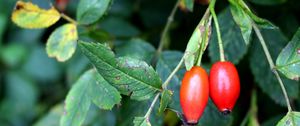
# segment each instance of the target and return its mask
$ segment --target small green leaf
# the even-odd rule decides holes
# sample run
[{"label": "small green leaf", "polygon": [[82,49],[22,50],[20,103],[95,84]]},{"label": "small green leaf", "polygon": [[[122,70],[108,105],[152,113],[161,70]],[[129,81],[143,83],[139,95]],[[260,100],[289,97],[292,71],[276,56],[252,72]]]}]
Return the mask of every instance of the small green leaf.
[{"label": "small green leaf", "polygon": [[112,107],[116,104],[120,103],[121,99],[120,93],[112,86],[106,81],[105,81],[103,77],[96,72],[96,70],[92,70],[92,73],[90,74],[93,74],[95,81],[95,82],[89,84],[88,92],[87,92],[89,96],[93,103],[97,105],[99,108],[106,109],[112,109]]},{"label": "small green leaf", "polygon": [[163,111],[165,110],[167,106],[170,102],[172,99],[171,98],[173,93],[171,92],[173,91],[168,90],[164,90],[162,93],[160,102],[159,113],[165,112]]},{"label": "small green leaf", "polygon": [[59,126],[59,121],[61,117],[61,116],[63,113],[63,104],[60,104],[56,105],[44,116],[35,123],[34,126],[46,126],[44,125],[51,126]]},{"label": "small green leaf", "polygon": [[295,111],[287,113],[287,115],[278,122],[276,126],[299,126],[300,124],[300,112],[296,112]]},{"label": "small green leaf", "polygon": [[281,72],[287,77],[294,80],[299,80],[300,74],[300,29],[298,29],[291,41],[288,44],[281,52],[278,57],[276,61],[276,68]]},{"label": "small green leaf", "polygon": [[69,59],[74,54],[76,47],[78,38],[76,25],[69,23],[70,24],[66,24],[56,29],[50,36],[47,41],[46,49],[49,56],[50,57],[56,57],[58,61],[59,61],[63,62]]},{"label": "small green leaf", "polygon": [[123,56],[125,56],[133,58],[140,60],[147,61],[145,62],[150,63],[155,51],[155,49],[152,45],[145,41],[141,39],[137,38],[127,41],[123,41],[118,44],[115,49],[116,50],[116,54],[118,57]]},{"label": "small green leaf", "polygon": [[179,5],[181,9],[190,11],[191,13],[193,11],[194,5],[194,0],[180,0],[180,1]]},{"label": "small green leaf", "polygon": [[46,28],[52,25],[57,22],[60,18],[60,13],[53,7],[52,6],[49,10],[45,10],[38,7],[37,5],[33,4],[30,2],[17,1],[16,5],[11,18],[13,19],[11,20],[19,26],[25,28],[31,28],[29,29],[38,28]]},{"label": "small green leaf", "polygon": [[[159,57],[156,68],[157,71],[162,80],[165,81],[177,65],[180,61],[183,55],[181,52],[175,51],[164,51]],[[172,100],[170,103],[169,107],[176,110],[180,112],[181,110],[179,98],[179,91],[181,83],[181,81],[185,72],[185,70],[183,66],[182,66],[176,74],[174,75],[169,83],[170,83],[167,88],[173,92],[172,99]]]},{"label": "small green leaf", "polygon": [[86,55],[95,66],[100,74],[102,75],[105,80],[114,86],[123,94],[127,95],[131,94],[132,99],[140,100],[144,100],[148,99],[153,96],[156,92],[161,90],[161,81],[158,75],[151,66],[142,61],[126,57],[121,57],[116,59],[114,53],[107,47],[99,43],[89,43],[80,41],[79,45],[84,54]]},{"label": "small green leaf", "polygon": [[92,70],[85,72],[74,85],[69,92],[65,100],[64,105],[64,112],[60,121],[60,125],[63,126],[80,126],[84,121],[91,104],[91,101],[87,93],[89,86],[90,83],[94,83],[94,75],[93,70]]},{"label": "small green leaf", "polygon": [[135,117],[133,122],[134,124],[134,126],[151,126],[151,125],[148,119],[147,119],[143,117]]},{"label": "small green leaf", "polygon": [[261,5],[277,5],[282,4],[288,1],[286,0],[249,0],[250,2]]},{"label": "small green leaf", "polygon": [[232,4],[230,5],[231,13],[233,17],[233,18],[236,23],[240,28],[244,41],[246,44],[247,46],[250,42],[252,30],[252,19],[248,16],[249,15],[245,13],[243,9],[238,6],[238,4],[236,4],[232,2],[231,2]]},{"label": "small green leaf", "polygon": [[[244,41],[240,28],[236,24],[234,21],[229,8],[227,8],[221,12],[218,16],[220,28],[220,31],[222,35],[223,45],[225,53],[225,59],[232,62],[236,64],[240,61],[247,52],[248,48],[248,43]],[[212,63],[220,60],[218,40],[217,39],[217,34],[215,28],[213,28],[212,32],[212,36],[210,42],[209,51],[209,55],[211,59]]]},{"label": "small green leaf", "polygon": [[185,52],[185,56],[184,58],[186,69],[189,70],[196,64],[198,58],[200,57],[201,58],[208,44],[211,33],[211,18],[208,8],[207,10],[203,17],[195,29],[187,45]]},{"label": "small green leaf", "polygon": [[77,20],[79,23],[80,24],[91,24],[95,22],[101,18],[105,13],[109,7],[110,4],[112,0],[80,0],[79,5],[78,3],[77,14]]},{"label": "small green leaf", "polygon": [[[250,63],[250,67],[252,72],[254,76],[254,78],[258,85],[262,90],[265,93],[273,100],[280,105],[285,106],[286,106],[286,104],[285,99],[278,81],[270,68],[262,47],[260,44],[259,40],[255,37],[253,41],[253,45],[251,49],[250,60],[249,58]],[[277,55],[278,55],[280,51],[285,45],[287,41],[287,40],[280,31],[281,30],[275,29],[261,29],[261,32],[266,43],[272,58],[273,58],[273,61]],[[290,80],[285,78],[282,78],[283,81],[287,91],[288,95],[291,100],[299,98],[299,84],[295,81]]]}]

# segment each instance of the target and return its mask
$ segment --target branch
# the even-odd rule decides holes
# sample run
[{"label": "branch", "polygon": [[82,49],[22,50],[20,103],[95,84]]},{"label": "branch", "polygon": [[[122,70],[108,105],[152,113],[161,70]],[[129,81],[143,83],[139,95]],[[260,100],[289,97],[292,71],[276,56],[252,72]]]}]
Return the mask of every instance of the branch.
[{"label": "branch", "polygon": [[173,76],[174,76],[181,66],[184,60],[185,54],[184,55],[181,59],[177,66],[176,67],[168,77],[165,82],[164,82],[162,86],[164,90],[165,89],[166,89],[169,83]]},{"label": "branch", "polygon": [[280,85],[282,90],[287,104],[288,110],[288,112],[291,112],[292,110],[289,99],[287,93],[287,92],[284,85],[282,80],[276,69],[274,69],[275,66],[269,51],[264,39],[260,31],[255,22],[252,22],[252,25],[257,36],[263,48],[265,54],[267,58],[268,62],[270,66],[270,68],[275,75]]},{"label": "branch", "polygon": [[150,106],[147,112],[144,117],[144,118],[148,119],[153,109],[156,102],[157,101],[160,94],[159,92],[155,97]]},{"label": "branch", "polygon": [[76,26],[78,24],[75,20],[63,13],[60,14],[62,18],[63,18],[71,23],[75,24]]}]

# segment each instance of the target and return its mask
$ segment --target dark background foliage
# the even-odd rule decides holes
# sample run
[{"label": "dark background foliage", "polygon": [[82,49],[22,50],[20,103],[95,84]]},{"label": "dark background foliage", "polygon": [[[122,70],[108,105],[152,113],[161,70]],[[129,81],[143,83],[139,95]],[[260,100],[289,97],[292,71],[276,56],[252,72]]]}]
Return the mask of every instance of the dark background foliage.
[{"label": "dark background foliage", "polygon": [[[45,50],[45,44],[51,32],[56,28],[67,22],[61,19],[57,24],[46,29],[34,30],[22,29],[13,24],[10,18],[16,0],[0,0],[0,126],[13,126],[42,125],[38,122],[46,121],[50,125],[58,124],[63,102],[72,85],[85,70],[91,68],[91,64],[78,48],[75,54],[69,61],[62,63],[48,57]],[[157,48],[161,33],[172,8],[176,1],[172,0],[114,0],[107,14],[92,27],[90,32],[79,28],[79,39],[110,43],[117,56],[129,55],[150,62],[149,58],[155,53],[153,47]],[[250,106],[251,91],[256,90],[257,94],[258,122],[264,126],[274,126],[286,113],[285,101],[278,83],[270,73],[263,51],[253,33],[250,44],[245,48],[237,41],[237,47],[243,48],[237,51],[228,47],[227,52],[237,58],[232,59],[237,65],[241,80],[241,94],[231,117],[223,117],[219,113],[210,115],[215,112],[215,107],[210,104],[200,123],[204,125],[218,125],[218,119],[227,118],[220,124],[233,125],[240,125]],[[281,29],[274,31],[262,30],[274,60],[276,59],[279,53],[298,29],[300,21],[300,4],[298,0],[287,0],[283,2],[279,0],[248,0],[247,3],[257,15],[270,21]],[[132,125],[133,116],[142,116],[147,110],[151,100],[140,102],[131,100],[126,96],[122,96],[122,102],[111,111],[99,110],[96,106],[91,107],[84,124],[96,126],[117,125]],[[178,11],[172,24],[166,40],[165,50],[173,50],[183,52],[194,29],[203,15],[207,6],[196,4],[193,12]],[[234,41],[241,39],[240,33],[230,15],[220,16],[227,13],[229,4],[226,0],[217,0],[216,10],[219,16],[222,34],[226,34],[223,39]],[[165,125],[172,126],[181,124],[175,113],[167,110],[163,117],[152,113],[151,119],[152,125]],[[294,110],[300,111],[299,82],[287,80],[286,85]],[[215,38],[212,38],[209,47],[204,55],[203,64],[207,69],[217,59],[218,51]],[[174,68],[182,54],[178,52],[163,52],[163,58]],[[75,18],[78,0],[70,0],[65,13]],[[135,45],[129,45],[128,41],[138,41],[131,38],[140,38],[151,45],[143,45],[145,49]],[[35,3],[45,8],[49,8],[49,0],[31,0]],[[157,70],[163,81],[169,72]],[[177,74],[179,80],[172,80],[170,85],[179,81],[183,74],[183,70]],[[173,85],[170,89],[177,91],[180,85]],[[175,91],[175,100],[179,101]],[[179,105],[171,104],[175,109]]]}]

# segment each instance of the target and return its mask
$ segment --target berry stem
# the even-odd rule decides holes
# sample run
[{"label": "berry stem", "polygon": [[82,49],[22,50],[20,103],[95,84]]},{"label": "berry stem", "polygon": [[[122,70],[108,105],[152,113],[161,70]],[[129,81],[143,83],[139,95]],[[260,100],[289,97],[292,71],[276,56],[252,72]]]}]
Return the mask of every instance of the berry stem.
[{"label": "berry stem", "polygon": [[209,8],[211,12],[214,22],[216,28],[218,41],[220,54],[220,59],[222,62],[225,61],[224,51],[223,46],[222,37],[221,39],[221,34],[218,21],[216,14],[214,9],[215,7],[216,0],[211,0],[210,5],[209,3]]},{"label": "berry stem", "polygon": [[270,68],[275,75],[279,83],[284,95],[288,109],[288,112],[291,112],[292,110],[289,99],[287,93],[286,89],[281,78],[276,69],[275,68],[274,70],[275,66],[269,51],[264,39],[260,31],[255,22],[252,22],[252,25],[257,36],[262,46],[267,59],[270,66]]}]

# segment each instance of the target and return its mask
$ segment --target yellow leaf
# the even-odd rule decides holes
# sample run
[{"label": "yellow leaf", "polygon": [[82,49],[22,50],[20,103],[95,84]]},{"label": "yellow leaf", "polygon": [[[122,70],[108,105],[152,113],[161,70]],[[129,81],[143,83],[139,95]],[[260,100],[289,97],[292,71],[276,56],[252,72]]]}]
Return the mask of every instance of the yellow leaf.
[{"label": "yellow leaf", "polygon": [[12,14],[12,21],[18,25],[19,26],[25,28],[33,29],[38,28],[45,28],[50,26],[57,22],[60,18],[60,13],[53,7],[47,10],[39,8],[37,5],[33,4],[30,2],[18,1]]},{"label": "yellow leaf", "polygon": [[76,47],[78,38],[76,25],[71,23],[69,23],[59,27],[52,33],[51,34],[47,41],[46,48],[47,53],[49,57],[56,57],[58,61],[62,61],[61,62],[68,60],[74,54]]}]

